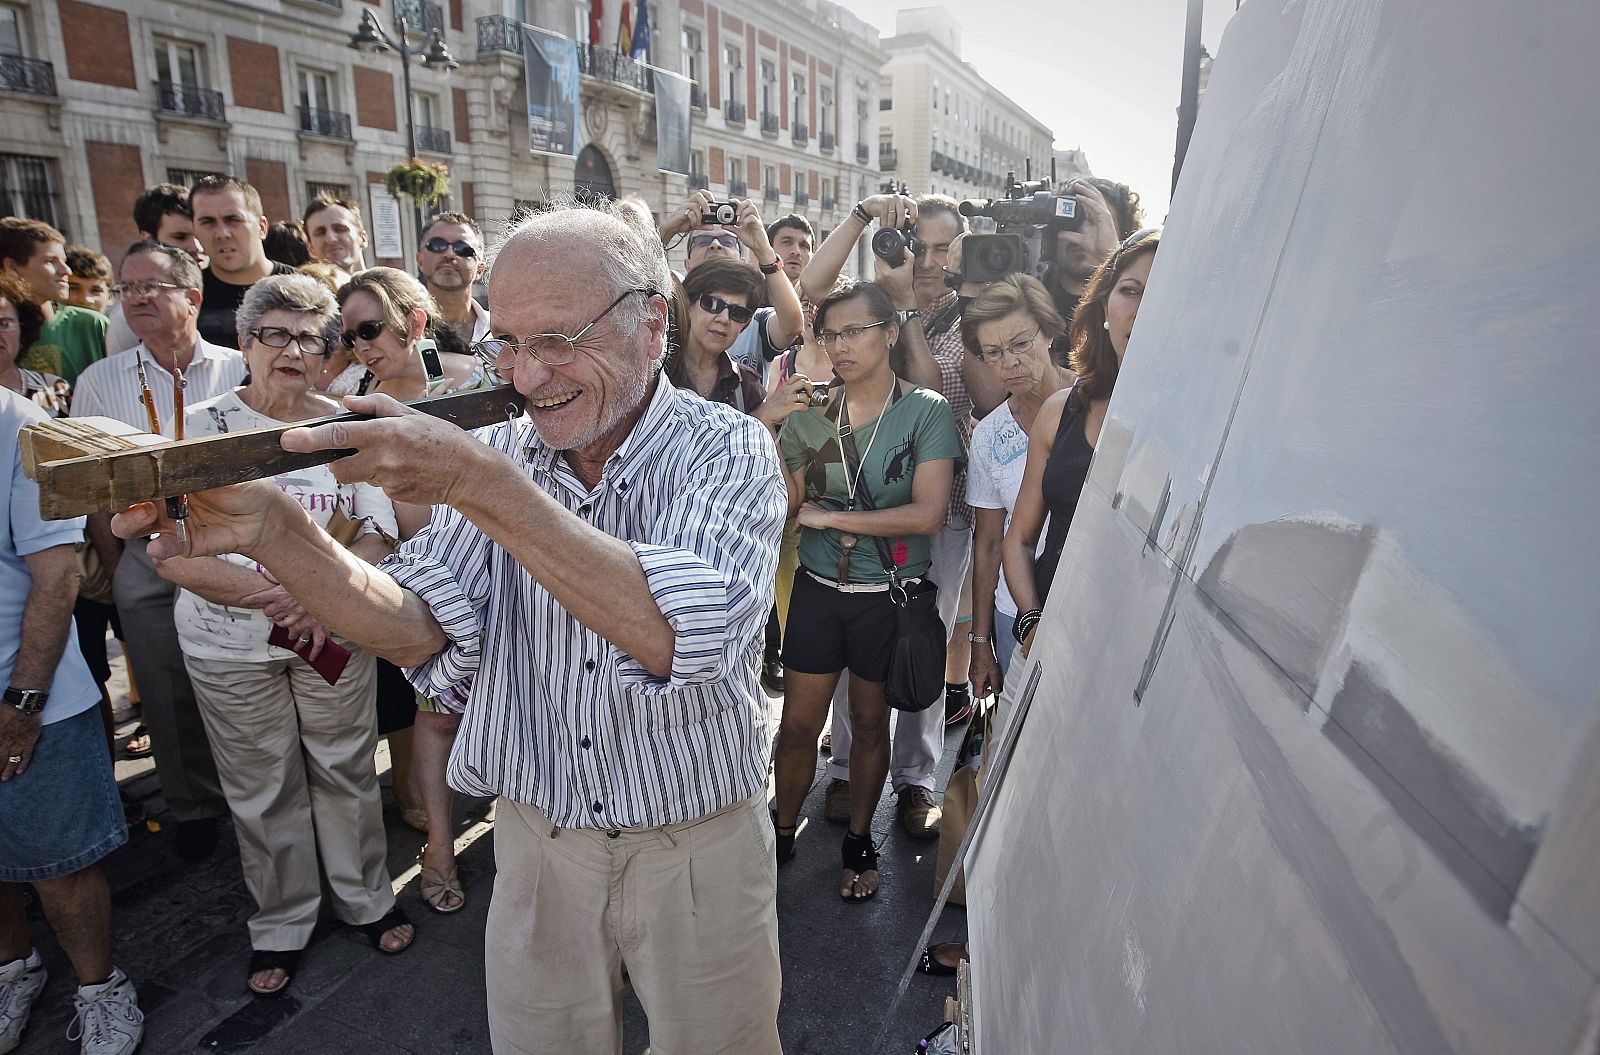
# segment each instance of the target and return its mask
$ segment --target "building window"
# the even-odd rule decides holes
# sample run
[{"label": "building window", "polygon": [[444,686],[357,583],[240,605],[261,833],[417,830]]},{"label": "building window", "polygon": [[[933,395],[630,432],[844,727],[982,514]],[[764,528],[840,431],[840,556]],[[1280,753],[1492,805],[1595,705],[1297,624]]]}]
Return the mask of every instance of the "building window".
[{"label": "building window", "polygon": [[822,85],[819,90],[819,130],[821,135],[826,136],[833,133],[834,92],[831,85]]},{"label": "building window", "polygon": [[47,158],[22,155],[2,154],[0,158],[0,214],[41,220],[65,232],[61,216],[59,186],[56,179],[54,160]]},{"label": "building window", "polygon": [[741,90],[742,76],[742,52],[736,45],[725,45],[723,63],[727,81],[725,93],[725,101],[731,103],[739,103],[743,101],[743,94]]},{"label": "building window", "polygon": [[158,37],[155,41],[157,77],[161,83],[189,89],[205,88],[200,50],[192,44]]},{"label": "building window", "polygon": [[940,89],[936,80],[932,86],[932,108],[935,113],[938,112],[940,100]]},{"label": "building window", "polygon": [[299,101],[301,107],[326,113],[337,109],[334,87],[333,75],[324,71],[302,69],[297,70],[297,78]]},{"label": "building window", "polygon": [[763,184],[764,189],[775,191],[778,187],[777,170],[775,166],[768,165],[763,168],[764,181]]},{"label": "building window", "polygon": [[18,9],[0,4],[0,54],[19,56],[25,56],[29,54],[24,37],[21,13]]},{"label": "building window", "polygon": [[700,150],[691,150],[690,171],[691,175],[702,175],[705,171],[705,163],[704,152]]},{"label": "building window", "polygon": [[693,27],[685,27],[682,32],[682,73],[696,84],[701,84],[701,56],[703,51],[701,31]]},{"label": "building window", "polygon": [[791,122],[804,124],[808,118],[808,98],[806,77],[802,74],[792,74],[792,89]]},{"label": "building window", "polygon": [[186,188],[190,187],[202,177],[221,174],[213,169],[193,169],[171,167],[167,168],[167,181]]},{"label": "building window", "polygon": [[344,183],[308,181],[306,185],[307,201],[312,201],[321,196],[340,199],[352,200],[351,185]]},{"label": "building window", "polygon": [[[729,158],[728,163],[728,183],[730,187],[745,187],[745,175],[744,160],[740,158]],[[730,193],[736,193],[730,189]]]},{"label": "building window", "polygon": [[761,112],[765,114],[776,112],[776,63],[769,59],[762,59],[760,63],[760,72]]},{"label": "building window", "polygon": [[529,21],[528,0],[505,0],[505,15],[520,23],[525,23]]}]

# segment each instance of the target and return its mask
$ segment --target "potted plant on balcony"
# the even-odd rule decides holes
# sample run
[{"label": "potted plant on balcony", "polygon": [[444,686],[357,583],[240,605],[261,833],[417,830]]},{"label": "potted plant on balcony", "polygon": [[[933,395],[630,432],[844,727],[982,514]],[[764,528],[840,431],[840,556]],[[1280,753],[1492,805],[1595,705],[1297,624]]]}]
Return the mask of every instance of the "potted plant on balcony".
[{"label": "potted plant on balcony", "polygon": [[387,191],[394,196],[404,195],[410,198],[419,206],[430,206],[449,195],[449,171],[444,163],[426,162],[414,157],[407,162],[394,165],[385,174],[384,181]]}]

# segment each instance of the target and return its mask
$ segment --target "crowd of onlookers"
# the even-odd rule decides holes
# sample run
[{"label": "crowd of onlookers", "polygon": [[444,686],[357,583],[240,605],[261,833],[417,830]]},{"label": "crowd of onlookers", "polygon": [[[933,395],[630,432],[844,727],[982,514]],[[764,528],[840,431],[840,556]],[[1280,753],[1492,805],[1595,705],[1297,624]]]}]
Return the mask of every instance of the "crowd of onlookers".
[{"label": "crowd of onlookers", "polygon": [[[318,196],[299,220],[270,220],[254,188],[234,177],[207,176],[188,189],[162,183],[139,196],[133,216],[142,238],[112,263],[39,221],[0,218],[0,382],[1,438],[48,417],[108,419],[174,440],[303,422],[340,412],[340,396],[383,393],[400,401],[501,383],[509,345],[523,344],[552,366],[631,292],[665,296],[670,306],[665,376],[669,384],[757,419],[781,460],[789,504],[759,680],[784,700],[771,758],[777,865],[801,849],[802,806],[816,778],[818,743],[828,756],[823,818],[844,824],[839,897],[862,902],[878,893],[877,849],[870,826],[887,778],[903,829],[915,839],[939,838],[943,819],[934,780],[948,726],[965,721],[1031,646],[1159,240],[1126,187],[1096,179],[1073,184],[1085,222],[1057,235],[1044,273],[963,284],[960,254],[968,223],[950,198],[880,194],[863,200],[822,242],[805,216],[762,217],[755,202],[738,201],[732,223],[714,224],[706,191],[659,218],[638,198],[603,207],[683,256],[670,290],[630,289],[578,334],[498,334],[481,298],[489,247],[472,217],[442,212],[421,228],[414,270],[367,266],[367,237],[357,203]],[[131,1052],[143,1033],[134,986],[111,960],[109,889],[98,862],[123,843],[140,807],[119,799],[111,759],[153,755],[178,857],[197,862],[215,852],[221,819],[231,816],[251,897],[249,990],[265,997],[287,988],[324,907],[387,955],[405,951],[416,931],[391,891],[375,749],[386,738],[398,815],[428,838],[418,859],[420,895],[434,912],[458,912],[468,898],[456,868],[447,764],[462,723],[461,701],[420,693],[403,671],[332,633],[264,568],[241,555],[153,558],[146,539],[118,539],[107,516],[42,522],[13,445],[9,540],[0,555],[11,684],[0,712],[0,850],[0,915],[0,1054],[16,1047],[46,973],[28,935],[23,886],[31,889],[79,979],[73,1032],[85,1052]],[[316,466],[274,478],[332,539],[372,566],[427,528],[434,511]],[[948,640],[942,697],[892,717],[885,690],[898,596],[931,596]],[[871,278],[840,278],[872,224],[914,227],[923,251],[896,264],[875,255]],[[121,641],[137,728],[116,740],[107,634]],[[960,946],[929,948],[924,970],[952,973]]]}]

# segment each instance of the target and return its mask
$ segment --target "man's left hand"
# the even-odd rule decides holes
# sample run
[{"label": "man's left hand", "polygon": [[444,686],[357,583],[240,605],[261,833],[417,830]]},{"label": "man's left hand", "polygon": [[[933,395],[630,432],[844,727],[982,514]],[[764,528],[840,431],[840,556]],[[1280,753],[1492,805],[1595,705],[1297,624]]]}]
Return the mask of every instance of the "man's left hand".
[{"label": "man's left hand", "polygon": [[[0,704],[0,782],[8,781],[26,771],[32,759],[33,751],[42,728],[41,715],[26,715],[16,708],[7,704]],[[13,757],[21,760],[13,763]]]},{"label": "man's left hand", "polygon": [[897,310],[910,310],[916,306],[916,301],[913,283],[915,271],[915,259],[907,252],[898,266],[892,265],[882,257],[873,254],[874,270],[874,281],[887,291]]},{"label": "man's left hand", "polygon": [[1116,219],[1100,189],[1085,181],[1074,181],[1067,192],[1076,196],[1084,217],[1077,231],[1062,231],[1057,234],[1058,241],[1078,244],[1096,261],[1103,261],[1117,249],[1120,241]]},{"label": "man's left hand", "polygon": [[350,411],[375,415],[368,421],[339,421],[288,430],[281,441],[287,451],[308,452],[329,449],[356,449],[356,454],[331,462],[329,468],[340,483],[364,482],[383,489],[391,500],[422,505],[459,503],[475,481],[481,481],[482,458],[489,449],[458,427],[405,406],[387,395],[347,396],[345,406]]},{"label": "man's left hand", "polygon": [[831,521],[832,513],[813,501],[809,501],[802,504],[797,513],[797,521],[800,526],[815,529],[826,529],[832,526]]}]

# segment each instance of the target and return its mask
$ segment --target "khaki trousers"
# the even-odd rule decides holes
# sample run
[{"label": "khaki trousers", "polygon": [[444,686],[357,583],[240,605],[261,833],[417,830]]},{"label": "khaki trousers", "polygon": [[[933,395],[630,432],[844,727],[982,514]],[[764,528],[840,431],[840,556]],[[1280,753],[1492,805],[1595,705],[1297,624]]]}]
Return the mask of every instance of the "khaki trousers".
[{"label": "khaki trousers", "polygon": [[624,967],[649,1020],[652,1055],[782,1055],[776,1025],[781,988],[776,911],[775,838],[762,794],[702,818],[661,828],[624,830],[614,835],[592,829],[557,829],[537,808],[502,798],[497,805],[495,835],[497,873],[485,936],[489,1031],[495,1055],[619,1055],[622,1041],[621,1018]]},{"label": "khaki trousers", "polygon": [[352,656],[336,686],[330,686],[302,659],[242,662],[186,657],[186,663],[210,740],[223,790],[236,826],[245,881],[259,908],[247,923],[253,949],[296,950],[306,947],[316,924],[322,900],[321,875],[326,875],[330,906],[338,920],[358,925],[378,921],[394,905],[376,767],[375,662],[371,654],[352,647]]}]

